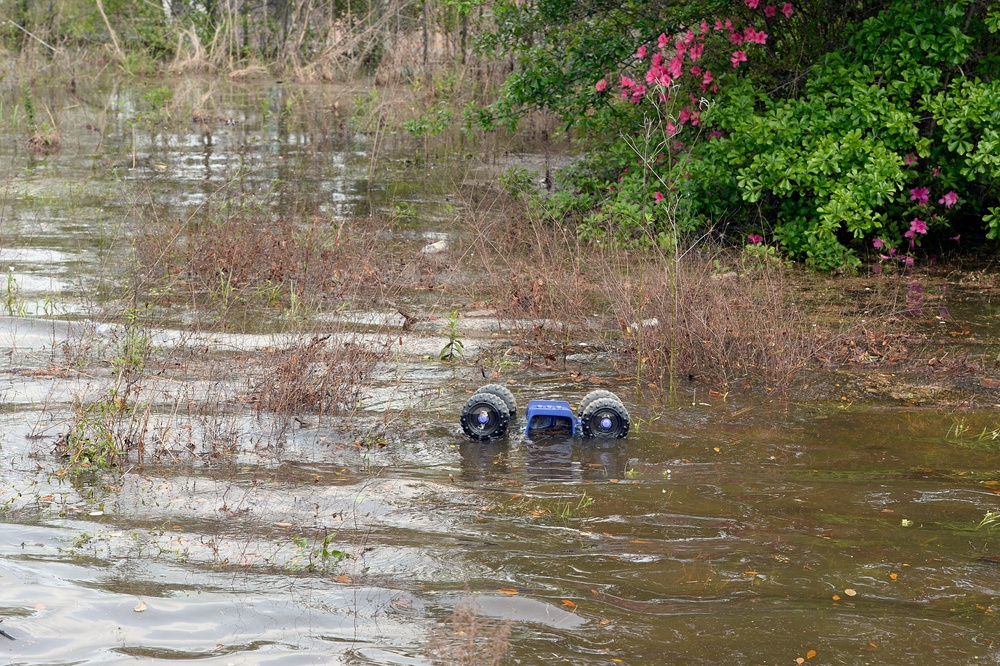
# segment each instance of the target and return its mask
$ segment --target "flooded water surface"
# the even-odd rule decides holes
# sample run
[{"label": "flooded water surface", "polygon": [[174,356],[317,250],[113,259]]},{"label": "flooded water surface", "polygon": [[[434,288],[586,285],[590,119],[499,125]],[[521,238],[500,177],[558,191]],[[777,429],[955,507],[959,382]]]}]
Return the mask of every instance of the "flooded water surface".
[{"label": "flooded water surface", "polygon": [[[617,392],[631,412],[634,429],[625,440],[531,439],[519,417],[504,440],[469,442],[458,425],[459,408],[484,380],[479,367],[436,360],[446,338],[444,319],[409,328],[396,302],[330,315],[344,331],[378,337],[386,322],[406,333],[373,375],[361,409],[349,420],[304,413],[289,420],[252,408],[245,380],[216,376],[205,360],[258,354],[283,344],[265,330],[195,330],[199,314],[191,302],[159,302],[154,354],[166,359],[143,384],[149,455],[111,468],[72,468],[57,450],[91,396],[106,394],[114,365],[74,365],[72,350],[119,341],[122,323],[101,320],[128,267],[127,224],[138,208],[160,217],[191,215],[227,183],[243,177],[261,192],[282,182],[331,224],[373,211],[396,216],[384,243],[419,251],[431,243],[452,241],[452,192],[461,179],[451,160],[423,160],[421,146],[399,135],[381,145],[349,121],[359,91],[329,89],[308,93],[310,113],[286,114],[306,94],[280,84],[218,90],[210,118],[162,120],[149,87],[107,91],[59,104],[63,147],[53,156],[31,155],[15,132],[0,156],[8,170],[0,233],[0,257],[8,271],[6,316],[0,322],[0,524],[0,656],[11,664],[129,664],[152,660],[212,664],[429,664],[434,663],[623,664],[1000,664],[1000,424],[993,408],[958,413],[881,403],[761,401],[684,389],[675,401],[636,401],[634,386],[599,359],[583,358],[557,370],[515,370],[504,376],[521,406],[534,397],[577,401],[594,386],[578,372]],[[461,323],[467,357],[503,334],[488,317]],[[992,311],[964,304],[976,313],[980,337],[996,336]],[[433,290],[412,296],[448,312],[451,295]],[[376,148],[388,156],[377,170],[370,165]]]}]

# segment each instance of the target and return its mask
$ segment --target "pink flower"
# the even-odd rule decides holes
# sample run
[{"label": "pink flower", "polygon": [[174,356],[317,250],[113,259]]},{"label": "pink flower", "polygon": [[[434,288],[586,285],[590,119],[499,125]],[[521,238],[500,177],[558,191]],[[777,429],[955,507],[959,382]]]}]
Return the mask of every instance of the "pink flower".
[{"label": "pink flower", "polygon": [[914,218],[911,223],[910,230],[912,232],[922,234],[927,234],[927,226],[926,222],[918,218]]},{"label": "pink flower", "polygon": [[669,41],[665,33],[661,33],[657,40],[658,48],[663,49],[667,46]]},{"label": "pink flower", "polygon": [[604,77],[595,84],[595,88],[596,92],[602,92],[606,90],[607,85],[607,81]]},{"label": "pink flower", "polygon": [[703,53],[704,49],[704,43],[699,43],[692,46],[689,50],[688,55],[691,61],[696,61],[700,58]]},{"label": "pink flower", "polygon": [[794,10],[791,3],[785,2],[781,10],[786,18],[790,18],[793,14]]},{"label": "pink flower", "polygon": [[748,42],[762,45],[766,43],[768,37],[767,33],[761,31],[757,31],[749,27],[744,30],[744,39]]},{"label": "pink flower", "polygon": [[939,176],[941,171],[940,168],[936,167],[932,169],[932,177],[936,177],[935,178]]},{"label": "pink flower", "polygon": [[940,204],[944,204],[948,208],[949,208],[956,204],[958,200],[958,195],[954,191],[950,191],[942,197],[938,202]]},{"label": "pink flower", "polygon": [[910,166],[914,164],[918,161],[916,156],[912,154],[907,154],[904,158],[904,166]]},{"label": "pink flower", "polygon": [[916,201],[921,205],[925,205],[928,203],[929,191],[926,187],[918,187],[910,189],[911,196],[909,200]]},{"label": "pink flower", "polygon": [[714,131],[709,132],[708,136],[709,140],[720,138],[724,136],[722,132],[716,130],[712,130]]},{"label": "pink flower", "polygon": [[721,31],[725,28],[721,19],[717,19],[714,26],[714,30],[717,31]]},{"label": "pink flower", "polygon": [[747,240],[749,244],[753,245],[757,245],[763,242],[763,237],[755,233],[752,233],[747,236]]},{"label": "pink flower", "polygon": [[950,237],[950,240],[952,240],[956,242],[960,242],[960,234],[953,237]]},{"label": "pink flower", "polygon": [[621,84],[620,84],[622,88],[631,88],[635,86],[635,82],[630,78],[626,76],[622,76],[621,80]]},{"label": "pink flower", "polygon": [[905,265],[908,267],[912,267],[914,264],[914,258],[911,256],[907,256],[905,259]]},{"label": "pink flower", "polygon": [[692,30],[688,30],[685,34],[684,40],[684,44],[690,46],[694,39],[694,34]]},{"label": "pink flower", "polygon": [[703,75],[702,86],[703,90],[707,88],[709,84],[711,84],[713,80],[712,72],[706,70]]},{"label": "pink flower", "polygon": [[672,79],[676,79],[681,76],[683,69],[683,56],[677,55],[668,63],[667,70],[668,73]]},{"label": "pink flower", "polygon": [[699,76],[703,73],[700,67],[695,66],[690,68],[690,73],[695,76]]},{"label": "pink flower", "polygon": [[709,32],[709,25],[707,21],[703,20],[700,26],[701,34],[704,35]]},{"label": "pink flower", "polygon": [[734,68],[738,68],[741,62],[745,62],[747,59],[745,51],[734,51],[730,60]]},{"label": "pink flower", "polygon": [[767,5],[764,9],[764,13],[766,17],[771,18],[776,17],[777,10],[774,5]]},{"label": "pink flower", "polygon": [[738,45],[742,43],[744,39],[743,34],[739,32],[734,31],[730,33],[730,38],[731,42]]},{"label": "pink flower", "polygon": [[691,117],[691,112],[686,108],[680,111],[678,115],[680,125],[682,125],[689,121]]},{"label": "pink flower", "polygon": [[652,65],[655,67],[661,67],[663,60],[663,54],[659,52],[654,54],[652,61]]},{"label": "pink flower", "polygon": [[657,191],[655,192],[654,193],[654,204],[658,204],[664,199],[664,195],[661,192]]},{"label": "pink flower", "polygon": [[647,50],[645,45],[641,45],[638,49],[636,55],[636,59],[644,59],[647,54]]},{"label": "pink flower", "polygon": [[879,249],[883,247],[884,243],[883,239],[878,238],[874,238],[872,242],[875,249]]},{"label": "pink flower", "polygon": [[639,104],[646,91],[646,86],[640,84],[636,86],[632,94],[631,103],[635,104]]},{"label": "pink flower", "polygon": [[756,9],[757,8],[759,4],[759,0],[745,0],[746,4],[752,9]]},{"label": "pink flower", "polygon": [[671,136],[675,135],[678,131],[678,128],[674,126],[672,122],[668,120],[666,127],[668,135]]}]

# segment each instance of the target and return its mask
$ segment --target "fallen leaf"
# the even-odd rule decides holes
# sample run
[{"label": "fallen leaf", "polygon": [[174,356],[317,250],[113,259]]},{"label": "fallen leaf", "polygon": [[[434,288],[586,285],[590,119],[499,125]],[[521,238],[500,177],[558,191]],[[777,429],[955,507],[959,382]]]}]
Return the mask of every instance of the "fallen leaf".
[{"label": "fallen leaf", "polygon": [[610,622],[610,621],[605,619],[601,619],[599,623],[601,626],[605,626],[611,623]]},{"label": "fallen leaf", "polygon": [[839,595],[835,594],[831,597],[834,601],[838,601],[842,598]]},{"label": "fallen leaf", "polygon": [[623,660],[619,658],[612,658],[612,662],[617,663],[623,663]]},{"label": "fallen leaf", "polygon": [[717,453],[719,453],[721,451],[720,447],[713,447],[713,450]]},{"label": "fallen leaf", "polygon": [[850,597],[853,597],[857,595],[857,593],[854,589],[848,588],[844,590],[845,594]]},{"label": "fallen leaf", "polygon": [[872,648],[876,648],[878,647],[874,642],[870,642],[869,644]]},{"label": "fallen leaf", "polygon": [[53,500],[53,495],[45,495],[47,496],[39,497],[39,501],[44,502],[49,502]]},{"label": "fallen leaf", "polygon": [[565,605],[571,608],[576,608],[576,603],[570,600],[564,599],[563,598],[562,603]]},{"label": "fallen leaf", "polygon": [[352,578],[346,575],[341,574],[334,577],[334,580],[340,583],[345,584],[349,584],[353,582]]},{"label": "fallen leaf", "polygon": [[293,523],[283,522],[275,522],[274,525],[280,527],[291,527],[295,525]]},{"label": "fallen leaf", "polygon": [[754,576],[758,575],[759,572],[750,570],[752,571],[747,571],[743,572],[743,575],[750,576]]},{"label": "fallen leaf", "polygon": [[801,664],[805,663],[805,659],[802,657],[797,657],[795,661],[797,664]]},{"label": "fallen leaf", "polygon": [[509,595],[517,595],[519,590],[515,589],[499,589],[498,592],[502,594]]},{"label": "fallen leaf", "polygon": [[133,610],[138,613],[144,612],[147,608],[146,604],[145,604],[144,600],[140,599],[138,604],[134,608]]},{"label": "fallen leaf", "polygon": [[815,650],[809,650],[806,654],[806,659],[811,659],[817,655],[817,651]]},{"label": "fallen leaf", "polygon": [[37,604],[33,607],[37,610],[42,610],[46,609],[46,606],[44,604],[38,603],[40,604]]},{"label": "fallen leaf", "polygon": [[898,579],[898,574],[896,573],[891,573],[890,575],[890,579],[895,581],[896,580]]}]

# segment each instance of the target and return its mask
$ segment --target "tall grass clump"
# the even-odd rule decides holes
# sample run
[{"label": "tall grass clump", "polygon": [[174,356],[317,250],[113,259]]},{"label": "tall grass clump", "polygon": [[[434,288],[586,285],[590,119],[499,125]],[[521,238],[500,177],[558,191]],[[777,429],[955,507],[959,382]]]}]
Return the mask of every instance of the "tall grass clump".
[{"label": "tall grass clump", "polygon": [[328,335],[315,334],[294,341],[283,348],[258,354],[248,369],[251,375],[250,401],[258,411],[266,411],[285,416],[306,413],[322,416],[349,414],[359,407],[367,386],[367,381],[379,362],[387,355],[387,346],[352,334]]},{"label": "tall grass clump", "polygon": [[163,301],[178,299],[195,304],[210,324],[230,327],[248,322],[248,317],[261,321],[261,313],[271,316],[269,322],[283,321],[288,329],[296,321],[307,321],[310,316],[352,304],[380,302],[394,293],[399,270],[378,249],[384,224],[374,219],[333,219],[318,214],[312,204],[299,203],[294,194],[275,190],[263,195],[246,192],[234,185],[185,218],[170,221],[151,209],[142,212],[136,245],[138,277],[144,291]]},{"label": "tall grass clump", "polygon": [[[600,338],[615,369],[633,378],[640,389],[653,385],[669,393],[693,379],[728,388],[757,387],[786,392],[804,377],[804,370],[828,364],[885,363],[905,352],[895,339],[907,326],[900,313],[904,283],[886,276],[875,277],[884,288],[863,292],[864,296],[847,297],[840,288],[826,294],[802,286],[819,278],[781,259],[774,248],[753,237],[741,247],[726,246],[716,239],[683,232],[670,221],[669,200],[658,214],[667,218],[667,232],[643,237],[631,218],[621,230],[612,214],[600,220],[605,232],[594,237],[593,227],[552,214],[551,197],[533,186],[530,179],[520,178],[514,187],[476,188],[466,201],[467,259],[481,276],[474,287],[477,303],[493,308],[504,328],[519,333],[518,345],[548,355],[570,343]],[[632,237],[631,248],[609,239]]]}]

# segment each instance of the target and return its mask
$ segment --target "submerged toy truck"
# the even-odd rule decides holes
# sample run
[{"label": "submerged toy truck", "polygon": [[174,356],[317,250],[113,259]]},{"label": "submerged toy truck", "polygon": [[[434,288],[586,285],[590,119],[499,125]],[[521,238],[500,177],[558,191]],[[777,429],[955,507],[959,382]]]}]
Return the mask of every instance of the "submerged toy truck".
[{"label": "submerged toy truck", "polygon": [[[525,410],[525,435],[538,434],[577,436],[588,438],[624,438],[628,433],[630,425],[628,413],[620,399],[612,391],[596,390],[589,393],[582,399],[575,416],[569,402],[548,400],[531,400]],[[516,414],[516,404],[512,392],[502,385],[491,384],[482,387],[466,402],[461,411],[460,421],[464,432],[471,438],[478,441],[486,441],[504,436]]]}]

